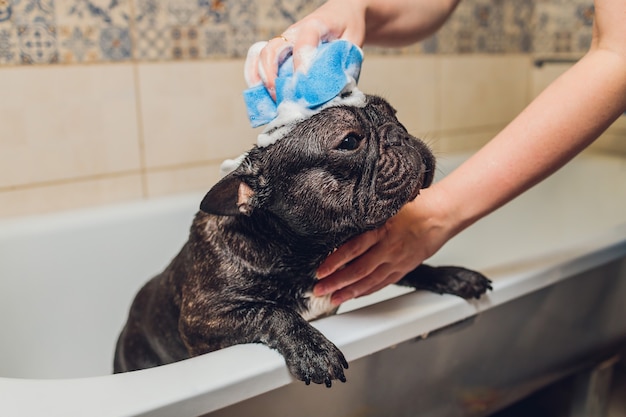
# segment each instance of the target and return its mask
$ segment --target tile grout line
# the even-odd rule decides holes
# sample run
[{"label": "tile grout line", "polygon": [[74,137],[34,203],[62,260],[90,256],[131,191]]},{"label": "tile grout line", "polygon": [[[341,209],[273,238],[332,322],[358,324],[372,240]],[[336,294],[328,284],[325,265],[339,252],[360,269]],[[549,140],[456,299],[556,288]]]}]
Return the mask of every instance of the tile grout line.
[{"label": "tile grout line", "polygon": [[140,80],[138,64],[134,61],[133,65],[133,72],[135,95],[135,103],[137,122],[137,144],[139,151],[140,173],[141,180],[142,196],[147,199],[148,195],[147,172],[146,164],[146,157],[145,153],[146,149],[145,142],[145,132],[143,120],[143,113],[142,102],[140,94],[141,90],[140,85]]},{"label": "tile grout line", "polygon": [[141,97],[141,88],[139,70],[139,62],[136,56],[138,41],[136,22],[136,17],[135,2],[131,1],[129,5],[131,18],[129,24],[131,43],[131,58],[133,73],[133,81],[135,97],[135,106],[137,125],[137,144],[139,153],[140,173],[141,189],[143,198],[149,197],[146,160],[146,147],[142,100]]},{"label": "tile grout line", "polygon": [[[56,186],[98,180],[104,180],[135,175],[143,175],[141,170],[130,169],[121,171],[88,175],[44,181],[40,181],[29,183],[23,183],[12,185],[0,186],[0,193],[7,192],[34,189],[42,187]],[[149,170],[154,173],[197,168],[208,167],[217,169],[224,159],[211,159],[209,160],[188,162],[175,164],[171,164],[160,166],[155,166]]]},{"label": "tile grout line", "polygon": [[0,193],[33,189],[52,186],[60,186],[84,182],[103,180],[126,177],[139,174],[139,171],[130,169],[132,170],[127,170],[102,174],[85,175],[80,177],[64,178],[53,180],[25,183],[14,185],[0,186]]}]

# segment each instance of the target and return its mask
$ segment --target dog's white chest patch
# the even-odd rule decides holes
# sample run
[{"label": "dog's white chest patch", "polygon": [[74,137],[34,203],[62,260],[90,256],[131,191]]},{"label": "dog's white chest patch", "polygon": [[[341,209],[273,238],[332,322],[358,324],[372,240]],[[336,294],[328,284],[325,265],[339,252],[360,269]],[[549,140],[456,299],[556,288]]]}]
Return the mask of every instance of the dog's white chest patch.
[{"label": "dog's white chest patch", "polygon": [[320,297],[315,296],[311,293],[309,293],[305,295],[308,300],[308,309],[300,313],[305,320],[310,321],[315,319],[329,314],[335,311],[337,307],[331,303],[331,294]]}]

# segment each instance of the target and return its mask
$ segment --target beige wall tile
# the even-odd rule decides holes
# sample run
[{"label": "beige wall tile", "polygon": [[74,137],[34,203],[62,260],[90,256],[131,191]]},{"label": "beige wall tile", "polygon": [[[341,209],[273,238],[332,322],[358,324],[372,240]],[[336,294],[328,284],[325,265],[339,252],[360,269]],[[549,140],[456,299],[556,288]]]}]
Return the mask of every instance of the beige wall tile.
[{"label": "beige wall tile", "polygon": [[547,63],[539,67],[533,66],[531,72],[531,97],[533,98],[537,96],[551,83],[562,74],[570,68],[573,64],[565,63]]},{"label": "beige wall tile", "polygon": [[2,131],[0,138],[0,188],[4,187],[111,173],[139,169],[140,163],[137,130],[137,124],[132,65],[95,65],[70,67],[60,66],[2,68],[0,72],[0,89],[2,96],[0,103],[0,124]]},{"label": "beige wall tile", "polygon": [[198,191],[199,193],[206,192],[220,179],[219,169],[220,163],[209,163],[205,164],[150,171],[146,174],[148,195],[151,197],[177,193]]},{"label": "beige wall tile", "polygon": [[469,55],[465,56],[441,56],[440,125],[441,130],[463,129],[502,124],[510,121],[524,108],[528,101],[530,57],[525,55]]},{"label": "beige wall tile", "polygon": [[[607,152],[613,151],[626,156],[626,116],[621,116],[608,128],[607,132],[600,137],[592,146],[596,150]],[[535,97],[553,81],[570,68],[574,64],[566,63],[558,63],[556,64],[546,64],[539,68],[534,67],[532,71],[532,97]]]},{"label": "beige wall tile", "polygon": [[397,116],[406,127],[409,132],[418,137],[429,137],[437,129],[436,118],[438,102],[439,58],[428,56],[372,56],[365,59],[362,68],[362,72],[359,82],[359,88],[365,93],[378,95],[388,100],[398,112]]},{"label": "beige wall tile", "polygon": [[443,132],[437,142],[437,156],[442,157],[449,154],[472,152],[480,148],[494,137],[505,125],[499,126],[491,126],[485,129],[471,130],[463,132],[458,131],[448,132]]},{"label": "beige wall tile", "polygon": [[596,141],[591,145],[591,149],[595,151],[605,152],[615,154],[621,155],[626,157],[626,131],[617,129],[610,129],[605,133]]},{"label": "beige wall tile", "polygon": [[148,168],[217,160],[234,157],[254,144],[258,133],[250,127],[247,117],[242,95],[245,85],[243,78],[243,61],[239,60],[224,61],[139,64],[139,79],[145,148],[146,164]]},{"label": "beige wall tile", "polygon": [[619,135],[620,133],[623,138],[625,136],[626,132],[626,114],[624,114],[616,120],[609,128],[608,131]]},{"label": "beige wall tile", "polygon": [[104,178],[65,182],[43,186],[36,186],[4,191],[0,191],[0,217],[9,217],[29,215],[105,204],[142,198],[141,178],[139,174],[131,174]]}]

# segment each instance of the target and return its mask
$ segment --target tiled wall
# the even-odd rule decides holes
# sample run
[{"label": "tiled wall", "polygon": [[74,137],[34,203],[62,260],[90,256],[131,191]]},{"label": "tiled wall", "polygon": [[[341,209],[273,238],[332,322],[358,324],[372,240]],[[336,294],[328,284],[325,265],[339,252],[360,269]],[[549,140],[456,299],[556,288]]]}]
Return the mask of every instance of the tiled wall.
[{"label": "tiled wall", "polygon": [[[74,208],[188,191],[205,190],[217,180],[220,161],[238,154],[255,142],[257,132],[248,127],[241,95],[243,89],[242,58],[251,43],[280,33],[287,25],[315,8],[321,1],[251,0],[0,0],[0,218]],[[521,110],[531,97],[536,74],[531,63],[534,55],[572,54],[578,57],[587,47],[590,34],[591,1],[539,0],[464,0],[452,18],[436,36],[420,44],[400,50],[367,49],[360,86],[364,91],[383,95],[392,102],[410,131],[431,143],[441,158],[450,152],[474,149],[489,139]]]},{"label": "tiled wall", "polygon": [[[258,40],[271,38],[282,31],[290,24],[322,4],[321,0],[0,0],[0,64],[11,65],[164,61],[215,58],[238,58],[244,56],[250,44]],[[591,0],[464,0],[458,7],[453,16],[441,31],[429,40],[404,50],[384,51],[388,53],[522,53],[531,52],[543,54],[585,52],[590,40],[593,9]]]}]

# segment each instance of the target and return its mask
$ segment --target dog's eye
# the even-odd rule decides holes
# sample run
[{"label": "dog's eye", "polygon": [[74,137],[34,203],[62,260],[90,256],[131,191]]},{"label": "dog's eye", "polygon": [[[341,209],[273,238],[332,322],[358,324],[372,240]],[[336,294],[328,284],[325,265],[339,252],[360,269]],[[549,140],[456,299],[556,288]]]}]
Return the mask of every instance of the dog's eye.
[{"label": "dog's eye", "polygon": [[344,137],[337,147],[338,150],[352,151],[358,148],[362,138],[355,133],[351,133]]}]

